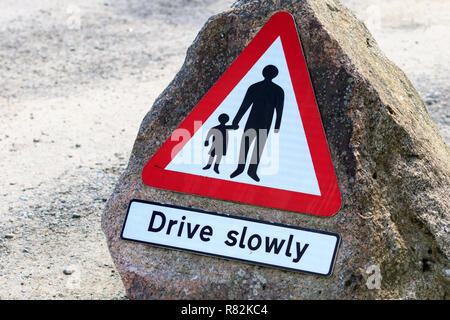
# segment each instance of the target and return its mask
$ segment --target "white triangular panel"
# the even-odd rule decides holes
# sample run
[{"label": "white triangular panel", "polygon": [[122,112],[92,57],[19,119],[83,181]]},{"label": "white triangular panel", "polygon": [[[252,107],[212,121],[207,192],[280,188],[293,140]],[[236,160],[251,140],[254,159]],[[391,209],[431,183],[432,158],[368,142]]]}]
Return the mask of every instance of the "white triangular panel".
[{"label": "white triangular panel", "polygon": [[[219,106],[201,126],[192,137],[176,155],[165,169],[168,170],[236,182],[315,195],[321,195],[300,115],[280,38],[278,37]],[[240,121],[239,130],[229,130],[229,143],[227,153],[222,159],[219,168],[220,174],[214,172],[212,167],[208,170],[201,169],[208,163],[210,146],[205,147],[204,142],[209,129],[219,124],[218,119],[220,114],[225,113],[229,115],[230,119],[226,125],[230,125],[240,106],[249,86],[264,79],[262,71],[266,65],[275,65],[279,71],[279,75],[272,80],[283,89],[285,95],[284,106],[279,133],[274,133],[275,120],[274,116],[267,142],[262,155],[258,171],[259,183],[252,179],[247,174],[248,163],[245,171],[240,175],[231,179],[230,174],[237,168],[241,139],[243,132],[251,107]],[[253,146],[250,149],[249,162]]]}]

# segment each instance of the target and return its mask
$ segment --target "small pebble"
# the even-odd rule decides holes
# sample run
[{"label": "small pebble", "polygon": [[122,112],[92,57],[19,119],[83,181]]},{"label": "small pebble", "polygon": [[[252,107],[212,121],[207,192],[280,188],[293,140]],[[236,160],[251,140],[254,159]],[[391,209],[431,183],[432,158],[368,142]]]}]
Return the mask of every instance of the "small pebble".
[{"label": "small pebble", "polygon": [[70,275],[74,273],[75,271],[74,269],[70,267],[66,267],[63,271],[64,274],[66,275]]}]

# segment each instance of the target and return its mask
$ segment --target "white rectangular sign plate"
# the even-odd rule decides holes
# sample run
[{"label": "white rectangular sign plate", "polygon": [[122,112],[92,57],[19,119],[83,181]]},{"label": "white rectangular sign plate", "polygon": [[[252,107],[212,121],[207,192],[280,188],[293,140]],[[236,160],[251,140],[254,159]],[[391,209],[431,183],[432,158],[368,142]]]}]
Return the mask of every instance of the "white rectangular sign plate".
[{"label": "white rectangular sign plate", "polygon": [[262,221],[243,217],[234,216],[164,204],[139,200],[131,200],[121,235],[122,239],[140,242],[167,248],[175,249],[274,267],[300,272],[324,276],[329,276],[332,272],[340,240],[340,234]]}]

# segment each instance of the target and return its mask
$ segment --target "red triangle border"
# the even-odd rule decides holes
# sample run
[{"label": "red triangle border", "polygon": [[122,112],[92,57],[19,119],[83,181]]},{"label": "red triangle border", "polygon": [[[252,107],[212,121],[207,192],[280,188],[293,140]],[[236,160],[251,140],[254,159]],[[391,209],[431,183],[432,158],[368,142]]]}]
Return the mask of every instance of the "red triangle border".
[{"label": "red triangle border", "polygon": [[221,77],[179,126],[178,129],[185,129],[193,136],[198,128],[194,127],[194,121],[201,121],[203,124],[276,39],[280,37],[294,90],[320,190],[320,196],[235,182],[171,171],[163,169],[171,162],[174,146],[177,150],[175,156],[189,140],[181,141],[168,139],[152,157],[144,168],[142,174],[143,181],[148,186],[180,192],[284,210],[323,216],[330,216],[339,211],[341,204],[341,197],[312,85],[294,19],[292,15],[286,12],[279,12],[274,14]]}]

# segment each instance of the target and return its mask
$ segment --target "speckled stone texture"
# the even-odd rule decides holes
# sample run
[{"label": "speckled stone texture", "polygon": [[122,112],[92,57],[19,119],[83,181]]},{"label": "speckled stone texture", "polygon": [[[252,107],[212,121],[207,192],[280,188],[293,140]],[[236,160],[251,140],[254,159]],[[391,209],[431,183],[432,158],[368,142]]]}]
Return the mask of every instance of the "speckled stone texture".
[{"label": "speckled stone texture", "polygon": [[[450,241],[449,237],[450,225],[450,151],[439,134],[418,94],[402,71],[384,56],[364,25],[336,0],[296,1],[255,1],[243,0],[235,3],[233,8],[209,19],[188,51],[184,65],[165,91],[158,98],[142,123],[127,167],[108,202],[102,218],[102,224],[113,259],[125,285],[129,297],[135,299],[337,299],[420,298],[445,299],[450,297]],[[340,212],[330,218],[325,218],[235,203],[152,188],[142,184],[141,173],[144,165],[229,66],[273,14],[282,10],[294,15],[302,42],[343,200]],[[327,278],[307,275],[156,247],[120,240],[120,234],[128,204],[132,197],[318,229],[339,232],[343,237],[333,276]],[[369,289],[366,283],[371,275],[365,272],[371,264],[379,266],[382,278],[380,289]]]}]

